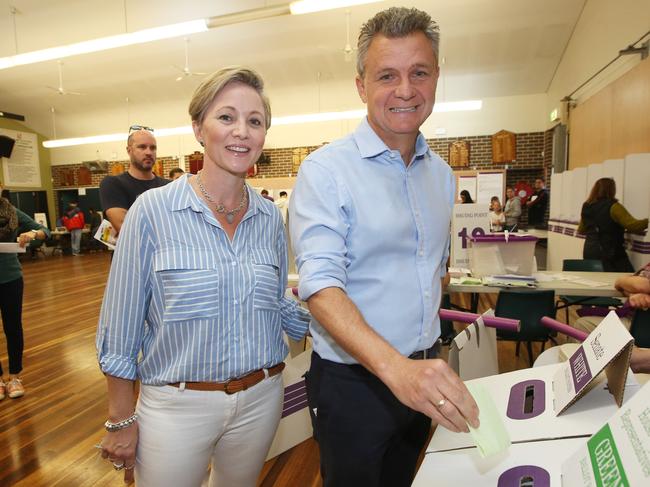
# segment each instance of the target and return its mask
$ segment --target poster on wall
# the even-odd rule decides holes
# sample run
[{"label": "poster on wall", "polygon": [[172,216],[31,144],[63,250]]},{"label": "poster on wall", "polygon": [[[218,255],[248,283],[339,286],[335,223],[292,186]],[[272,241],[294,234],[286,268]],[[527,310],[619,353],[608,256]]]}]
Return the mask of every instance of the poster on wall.
[{"label": "poster on wall", "polygon": [[36,134],[16,131],[5,129],[0,129],[0,135],[5,135],[15,140],[15,144],[10,158],[2,158],[2,163],[4,183],[7,187],[42,187],[41,181],[40,164],[38,150],[38,143]]},{"label": "poster on wall", "polygon": [[452,222],[451,249],[451,267],[469,268],[469,263],[468,244],[469,238],[484,235],[489,233],[489,213],[488,206],[483,204],[455,204],[453,210]]},{"label": "poster on wall", "polygon": [[504,176],[503,172],[484,172],[477,175],[477,198],[474,200],[478,203],[484,203],[489,205],[490,201],[493,196],[497,196],[503,205],[503,188]]},{"label": "poster on wall", "polygon": [[468,191],[473,201],[476,199],[476,186],[477,180],[475,176],[459,176],[457,182],[457,191],[456,200],[461,202],[460,193],[465,190]]}]

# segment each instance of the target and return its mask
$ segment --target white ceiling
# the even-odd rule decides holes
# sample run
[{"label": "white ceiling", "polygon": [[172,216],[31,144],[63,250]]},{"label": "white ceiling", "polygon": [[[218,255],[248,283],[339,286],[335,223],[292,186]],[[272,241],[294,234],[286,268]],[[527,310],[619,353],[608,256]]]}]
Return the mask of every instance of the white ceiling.
[{"label": "white ceiling", "polygon": [[[84,93],[80,96],[62,96],[45,86],[58,86],[57,61],[0,70],[0,110],[23,114],[29,127],[52,138],[53,122],[49,107],[54,107],[57,138],[124,132],[130,123],[146,123],[159,128],[188,124],[186,107],[200,76],[174,81],[178,74],[171,64],[184,65],[184,40],[179,38],[63,59],[65,89]],[[445,59],[437,99],[454,100],[545,93],[549,85],[586,0],[415,0],[402,2],[388,1],[350,8],[353,45],[361,24],[379,10],[395,5],[413,6],[428,11],[441,26],[441,54]],[[359,108],[353,86],[354,62],[344,62],[345,10],[341,9],[305,15],[278,17],[224,27],[190,36],[190,69],[209,73],[224,65],[243,64],[256,68],[265,79],[275,115]],[[255,0],[137,0],[0,0],[0,57],[105,36],[272,5],[284,2]],[[11,4],[19,10],[15,17],[10,14]],[[349,84],[349,98],[341,95]]]}]

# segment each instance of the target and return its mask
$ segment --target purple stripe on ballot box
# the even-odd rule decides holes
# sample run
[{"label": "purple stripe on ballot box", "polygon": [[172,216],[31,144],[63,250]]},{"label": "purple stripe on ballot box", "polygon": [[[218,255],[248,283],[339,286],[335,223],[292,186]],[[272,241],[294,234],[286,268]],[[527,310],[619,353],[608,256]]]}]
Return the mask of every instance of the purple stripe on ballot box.
[{"label": "purple stripe on ballot box", "polygon": [[[477,242],[505,242],[506,240],[504,234],[492,234],[483,236],[470,237],[470,240]],[[508,239],[508,243],[519,242],[533,241],[537,241],[539,239],[532,235],[518,235],[510,232]]]},{"label": "purple stripe on ballot box", "polygon": [[546,487],[550,487],[550,475],[548,471],[540,467],[532,465],[522,465],[507,470],[501,474],[498,480],[497,487],[519,487],[523,486]]},{"label": "purple stripe on ballot box", "polygon": [[573,380],[575,393],[577,393],[591,380],[592,376],[582,345],[569,359],[570,367]]},{"label": "purple stripe on ballot box", "polygon": [[305,387],[305,381],[304,379],[300,380],[300,381],[285,387],[285,395],[291,392]]},{"label": "purple stripe on ballot box", "polygon": [[289,408],[283,410],[281,417],[282,418],[284,418],[301,410],[307,408],[307,400],[305,399],[304,401],[293,406]]}]

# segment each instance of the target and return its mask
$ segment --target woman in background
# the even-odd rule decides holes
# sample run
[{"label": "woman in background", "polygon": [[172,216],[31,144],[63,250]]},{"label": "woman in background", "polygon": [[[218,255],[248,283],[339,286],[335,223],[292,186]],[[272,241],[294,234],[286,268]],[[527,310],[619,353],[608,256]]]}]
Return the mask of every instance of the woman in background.
[{"label": "woman in background", "polygon": [[474,203],[468,190],[462,190],[460,193],[461,204],[470,204]]},{"label": "woman in background", "polygon": [[[7,395],[11,398],[23,397],[25,390],[19,375],[22,370],[22,359],[24,346],[22,320],[23,280],[21,266],[15,253],[0,253],[0,309],[7,345],[9,364],[9,378],[5,383],[2,367],[0,363],[0,400],[4,399]],[[16,209],[6,198],[0,197],[0,242],[7,243],[16,243],[23,248],[27,246],[34,239],[44,240],[50,236],[49,231],[20,210]]]},{"label": "woman in background", "polygon": [[583,258],[601,260],[605,272],[635,272],[624,247],[624,234],[626,230],[638,234],[648,227],[648,219],[637,220],[615,199],[616,185],[614,179],[608,178],[602,178],[597,180],[582,208],[578,232],[586,237],[583,249]]}]

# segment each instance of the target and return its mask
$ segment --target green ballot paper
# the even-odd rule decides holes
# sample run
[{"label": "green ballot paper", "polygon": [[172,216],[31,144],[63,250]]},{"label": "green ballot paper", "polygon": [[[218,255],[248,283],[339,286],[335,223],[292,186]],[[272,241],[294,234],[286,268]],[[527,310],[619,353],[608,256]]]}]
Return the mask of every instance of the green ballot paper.
[{"label": "green ballot paper", "polygon": [[476,430],[468,425],[472,438],[482,457],[487,457],[501,452],[509,448],[511,441],[502,419],[498,412],[493,400],[489,394],[483,386],[479,384],[466,383],[466,386],[477,404],[480,411],[479,417],[480,425]]}]

